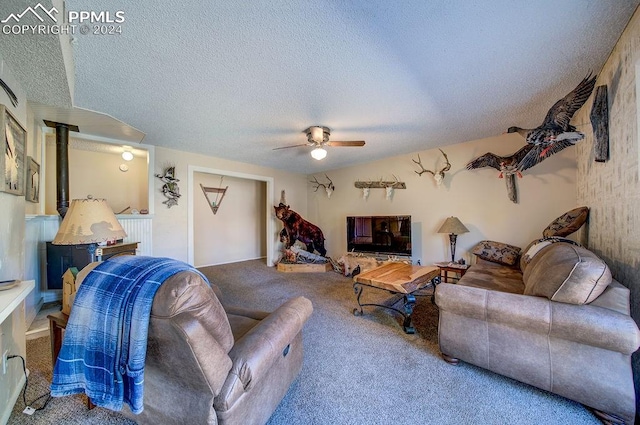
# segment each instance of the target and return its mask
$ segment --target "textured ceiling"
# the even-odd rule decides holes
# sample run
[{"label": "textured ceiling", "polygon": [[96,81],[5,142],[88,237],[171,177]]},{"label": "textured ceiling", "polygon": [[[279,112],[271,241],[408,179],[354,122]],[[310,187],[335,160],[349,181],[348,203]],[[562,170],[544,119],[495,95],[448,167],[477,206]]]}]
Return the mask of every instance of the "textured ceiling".
[{"label": "textured ceiling", "polygon": [[[120,35],[76,35],[73,47],[76,68],[74,105],[109,114],[146,133],[145,143],[303,173],[318,172],[395,155],[496,135],[513,125],[525,127],[539,125],[550,106],[574,87],[590,70],[598,73],[640,0],[526,0],[458,1],[303,0],[243,2],[225,0],[192,2],[179,0],[135,1],[66,0],[68,10],[122,10],[126,14]],[[314,161],[306,147],[274,151],[273,148],[306,142],[303,130],[310,125],[329,126],[332,140],[367,140],[364,148],[328,148],[327,159]]]},{"label": "textured ceiling", "polygon": [[[11,66],[12,73],[21,83],[27,94],[28,100],[35,100],[42,103],[62,107],[72,107],[72,91],[73,85],[69,81],[60,37],[56,35],[27,34],[17,35],[3,33],[5,24],[2,24],[3,32],[0,36],[0,51],[5,59]],[[36,2],[27,2],[23,0],[0,0],[0,19],[4,20],[10,13],[20,13],[28,6],[35,6]],[[42,23],[31,14],[25,14],[20,21],[20,25],[38,25]],[[48,11],[53,6],[51,0],[42,0],[38,2]],[[8,21],[7,25],[16,24],[12,21]]]}]

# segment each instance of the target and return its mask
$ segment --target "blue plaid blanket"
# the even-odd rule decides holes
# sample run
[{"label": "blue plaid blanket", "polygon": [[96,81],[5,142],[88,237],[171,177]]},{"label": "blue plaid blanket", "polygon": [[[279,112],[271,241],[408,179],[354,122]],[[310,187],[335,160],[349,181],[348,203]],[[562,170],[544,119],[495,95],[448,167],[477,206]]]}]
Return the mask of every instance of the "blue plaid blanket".
[{"label": "blue plaid blanket", "polygon": [[128,404],[133,413],[137,414],[143,411],[143,386],[149,319],[153,298],[160,285],[169,277],[179,272],[188,270],[200,273],[196,269],[185,263],[167,258],[136,256],[119,256],[110,259],[100,264],[89,273],[78,290],[66,329],[62,347],[55,365],[51,387],[51,396],[62,396],[85,392],[96,405],[115,410],[121,410],[124,402]]}]

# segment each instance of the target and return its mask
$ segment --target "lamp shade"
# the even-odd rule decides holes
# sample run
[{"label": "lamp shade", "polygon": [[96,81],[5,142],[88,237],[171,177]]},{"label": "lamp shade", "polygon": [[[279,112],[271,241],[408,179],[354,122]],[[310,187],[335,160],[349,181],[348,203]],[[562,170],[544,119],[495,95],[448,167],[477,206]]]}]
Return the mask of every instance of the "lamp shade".
[{"label": "lamp shade", "polygon": [[450,216],[452,217],[447,218],[443,224],[438,231],[438,233],[443,233],[456,234],[456,235],[469,232],[469,231],[460,221],[457,217]]},{"label": "lamp shade", "polygon": [[69,208],[52,243],[55,245],[72,245],[111,242],[114,242],[127,236],[105,199],[74,199]]}]

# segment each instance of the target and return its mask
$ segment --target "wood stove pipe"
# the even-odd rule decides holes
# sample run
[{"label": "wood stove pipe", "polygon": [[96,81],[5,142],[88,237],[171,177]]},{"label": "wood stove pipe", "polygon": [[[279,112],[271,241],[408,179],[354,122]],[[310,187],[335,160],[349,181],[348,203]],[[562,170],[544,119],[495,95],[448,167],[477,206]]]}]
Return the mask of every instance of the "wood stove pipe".
[{"label": "wood stove pipe", "polygon": [[49,127],[56,129],[56,209],[63,219],[69,207],[69,166],[68,151],[69,131],[79,132],[78,126],[44,120],[45,124]]}]

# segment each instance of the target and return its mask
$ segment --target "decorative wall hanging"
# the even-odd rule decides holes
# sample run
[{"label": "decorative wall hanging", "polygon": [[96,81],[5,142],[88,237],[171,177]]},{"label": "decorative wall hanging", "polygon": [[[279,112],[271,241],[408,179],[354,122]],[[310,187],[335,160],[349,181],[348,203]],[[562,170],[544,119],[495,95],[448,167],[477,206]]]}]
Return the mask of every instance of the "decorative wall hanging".
[{"label": "decorative wall hanging", "polygon": [[469,170],[487,167],[492,167],[499,171],[498,178],[505,178],[506,185],[509,199],[514,203],[518,203],[515,179],[516,175],[521,178],[522,175],[518,168],[520,162],[535,146],[531,144],[527,144],[512,155],[503,157],[489,152],[469,162],[465,167]]},{"label": "decorative wall hanging", "polygon": [[594,135],[594,146],[595,162],[603,162],[607,161],[609,154],[609,140],[608,123],[609,119],[608,114],[608,93],[606,85],[601,85],[596,88],[593,104],[590,116]]},{"label": "decorative wall hanging", "polygon": [[26,155],[26,142],[27,132],[10,112],[6,106],[0,104],[0,128],[2,132],[4,141],[4,155],[0,155],[0,170],[3,170],[4,176],[0,190],[9,193],[20,196],[24,195],[24,186]]},{"label": "decorative wall hanging", "polygon": [[26,190],[26,194],[25,196],[27,201],[37,203],[39,202],[39,194],[40,166],[33,158],[29,156],[27,162]]},{"label": "decorative wall hanging", "polygon": [[386,190],[386,199],[391,200],[393,196],[395,189],[406,189],[406,185],[405,182],[400,182],[394,174],[393,176],[396,181],[382,181],[382,179],[376,182],[372,181],[355,181],[355,187],[363,190],[363,199],[367,199],[369,195],[369,190],[372,188],[378,188]]},{"label": "decorative wall hanging", "polygon": [[18,100],[16,95],[15,94],[7,84],[1,79],[0,80],[0,85],[4,90],[9,98],[13,106],[16,107],[18,104]]},{"label": "decorative wall hanging", "polygon": [[584,138],[584,134],[576,129],[570,122],[571,118],[582,106],[590,96],[595,85],[596,77],[589,74],[581,81],[575,89],[554,104],[549,110],[542,124],[534,129],[524,129],[517,127],[511,127],[506,131],[510,133],[517,132],[525,137],[527,144],[534,146],[518,164],[518,170],[523,171],[536,165],[545,159],[567,147],[574,145]]},{"label": "decorative wall hanging", "polygon": [[420,176],[426,172],[431,174],[436,182],[437,186],[441,185],[444,179],[446,171],[450,171],[451,165],[445,152],[439,149],[444,157],[446,164],[443,168],[438,171],[433,171],[425,169],[422,164],[420,156],[418,153],[418,161],[412,159],[412,161],[420,166],[421,171],[414,171]]},{"label": "decorative wall hanging", "polygon": [[330,198],[332,194],[335,189],[335,187],[330,179],[326,173],[325,175],[326,179],[327,177],[328,183],[324,184],[319,182],[315,176],[314,177],[314,181],[310,181],[310,183],[314,184],[314,192],[317,192],[320,187],[324,188],[326,192],[328,198]]},{"label": "decorative wall hanging", "polygon": [[[228,186],[225,187],[204,187],[201,183],[200,186],[209,205],[214,215],[217,213],[219,206],[220,206],[228,188]],[[215,199],[211,199],[208,194],[215,194]],[[220,186],[222,185],[224,175],[220,177]]]},{"label": "decorative wall hanging", "polygon": [[178,184],[177,184],[180,180],[175,178],[175,166],[167,166],[162,174],[156,174],[157,179],[158,178],[165,183],[164,184],[161,189],[162,193],[167,199],[163,203],[169,208],[177,204],[180,196]]}]

